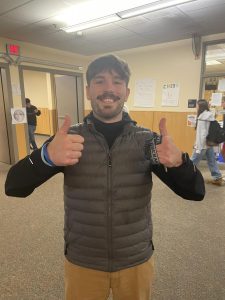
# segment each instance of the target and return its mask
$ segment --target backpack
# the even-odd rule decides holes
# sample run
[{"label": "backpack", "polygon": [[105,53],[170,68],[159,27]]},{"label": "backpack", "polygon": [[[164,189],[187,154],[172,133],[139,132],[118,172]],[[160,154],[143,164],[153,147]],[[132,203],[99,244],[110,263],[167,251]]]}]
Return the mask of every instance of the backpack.
[{"label": "backpack", "polygon": [[213,120],[215,121],[210,121],[209,129],[208,134],[206,138],[206,144],[209,146],[216,146],[220,144],[221,143],[225,142],[225,131],[220,125],[218,122],[219,121]]}]

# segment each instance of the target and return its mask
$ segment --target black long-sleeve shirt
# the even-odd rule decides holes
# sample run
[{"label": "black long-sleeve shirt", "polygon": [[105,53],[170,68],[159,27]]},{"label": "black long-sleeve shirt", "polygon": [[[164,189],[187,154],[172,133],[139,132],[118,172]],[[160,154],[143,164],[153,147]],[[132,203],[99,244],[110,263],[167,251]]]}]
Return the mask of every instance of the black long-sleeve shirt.
[{"label": "black long-sleeve shirt", "polygon": [[[5,185],[5,193],[10,196],[21,197],[25,197],[31,194],[34,190],[36,188],[56,174],[60,172],[64,172],[64,167],[50,167],[44,163],[41,157],[41,149],[37,149],[20,161],[9,170]],[[156,174],[165,184],[177,194],[185,199],[194,200],[203,200],[205,193],[205,189],[203,177],[199,170],[194,165],[188,157],[187,162],[178,167],[169,168],[165,169],[163,165],[152,165],[152,172]],[[91,115],[92,120],[98,130],[106,139],[110,147],[113,142],[123,129],[123,126],[130,120],[128,115],[124,117],[122,121],[105,127],[103,123],[96,119]],[[53,138],[51,137],[48,141],[49,141]]]}]

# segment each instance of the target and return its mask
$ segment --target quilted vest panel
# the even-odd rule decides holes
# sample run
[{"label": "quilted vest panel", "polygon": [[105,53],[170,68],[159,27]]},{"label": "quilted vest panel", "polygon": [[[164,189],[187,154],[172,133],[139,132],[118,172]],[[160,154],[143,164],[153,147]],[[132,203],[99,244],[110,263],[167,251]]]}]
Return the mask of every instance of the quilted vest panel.
[{"label": "quilted vest panel", "polygon": [[65,255],[70,262],[84,267],[111,272],[134,266],[147,261],[153,252],[151,214],[150,202],[152,185],[151,166],[145,157],[144,150],[145,135],[140,134],[144,130],[135,126],[128,125],[125,131],[118,137],[110,150],[103,136],[95,131],[89,129],[86,124],[79,127],[79,133],[85,138],[83,153],[79,163],[73,166],[66,167],[64,185],[65,217]]}]

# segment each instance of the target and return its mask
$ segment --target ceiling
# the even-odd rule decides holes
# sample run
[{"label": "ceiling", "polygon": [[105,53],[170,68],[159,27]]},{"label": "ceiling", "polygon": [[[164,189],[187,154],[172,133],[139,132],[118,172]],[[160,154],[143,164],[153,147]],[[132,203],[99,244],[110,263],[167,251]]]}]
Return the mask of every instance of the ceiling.
[{"label": "ceiling", "polygon": [[[56,16],[63,10],[82,1],[82,0],[0,0],[0,36],[26,42],[70,52],[76,53],[87,56],[133,48],[173,41],[191,38],[194,33],[202,36],[225,32],[225,0],[198,0],[159,11],[148,13],[144,15],[119,21],[115,23],[101,26],[83,31],[82,36],[75,33],[66,33],[60,29],[64,24],[57,20]],[[113,5],[113,1],[109,1],[109,5]]]}]

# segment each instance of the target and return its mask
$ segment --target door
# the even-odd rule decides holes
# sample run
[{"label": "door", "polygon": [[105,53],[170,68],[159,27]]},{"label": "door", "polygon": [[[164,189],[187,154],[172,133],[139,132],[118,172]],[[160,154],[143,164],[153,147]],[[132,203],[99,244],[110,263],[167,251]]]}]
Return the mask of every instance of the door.
[{"label": "door", "polygon": [[4,69],[0,68],[0,162],[10,164],[10,154],[9,139],[7,127],[6,114],[5,104],[4,95],[3,83]]},{"label": "door", "polygon": [[61,126],[64,120],[66,114],[70,116],[72,121],[72,124],[75,124],[79,122],[78,100],[77,85],[77,81],[76,76],[64,75],[60,75],[56,74],[54,75],[55,87],[56,104],[58,129]]}]

